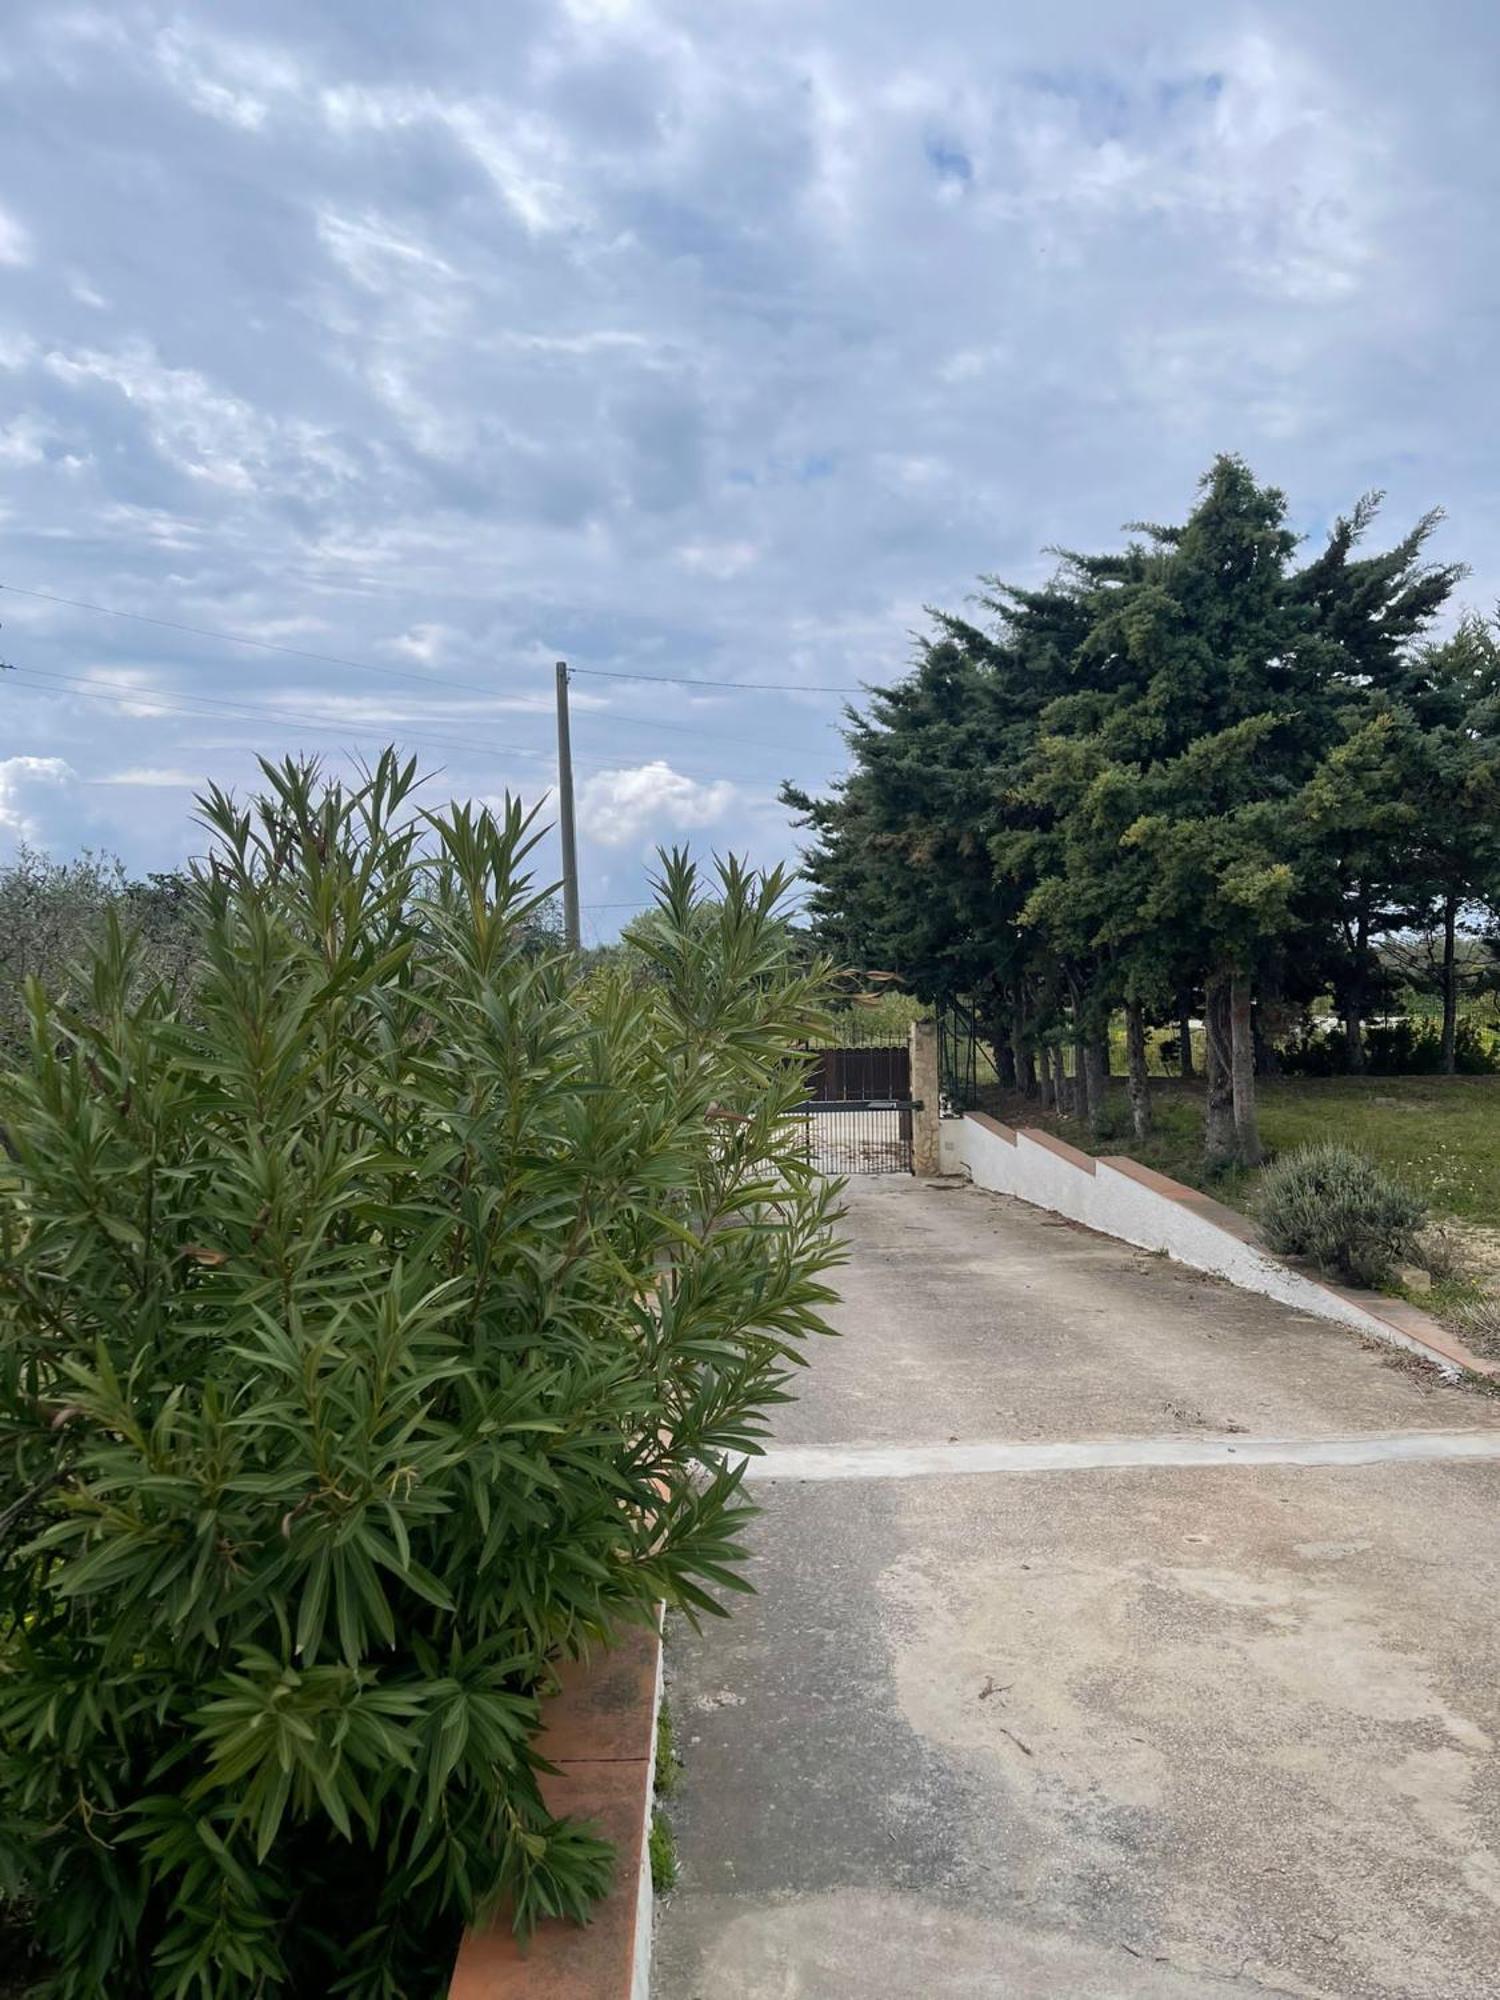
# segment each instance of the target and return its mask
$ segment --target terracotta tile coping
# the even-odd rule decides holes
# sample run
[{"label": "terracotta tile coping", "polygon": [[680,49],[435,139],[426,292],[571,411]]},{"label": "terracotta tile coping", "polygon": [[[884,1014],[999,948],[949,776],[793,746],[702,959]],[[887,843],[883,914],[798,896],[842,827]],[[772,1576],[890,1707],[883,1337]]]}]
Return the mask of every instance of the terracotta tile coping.
[{"label": "terracotta tile coping", "polygon": [[518,1944],[503,1914],[491,1928],[467,1932],[461,1946],[447,2000],[632,2000],[641,1940],[637,1928],[651,1916],[645,1836],[653,1793],[656,1714],[660,1664],[660,1636],[654,1629],[626,1628],[609,1651],[559,1669],[560,1689],[548,1702],[538,1750],[558,1771],[540,1782],[549,1811],[591,1819],[618,1851],[614,1885],[585,1927],[553,1920],[540,1925],[525,1948]]},{"label": "terracotta tile coping", "polygon": [[1240,1242],[1256,1249],[1268,1262],[1282,1264],[1333,1297],[1389,1327],[1403,1345],[1417,1344],[1433,1358],[1474,1374],[1500,1380],[1500,1364],[1472,1354],[1459,1339],[1424,1310],[1408,1301],[1336,1284],[1311,1269],[1302,1269],[1264,1248],[1254,1223],[1245,1215],[1125,1155],[1090,1157],[1056,1136],[1035,1127],[1010,1128],[986,1113],[974,1111],[965,1116],[1014,1147],[1021,1136],[1094,1176],[1100,1163],[1156,1194],[1187,1209]]},{"label": "terracotta tile coping", "polygon": [[1381,1321],[1407,1340],[1416,1342],[1462,1370],[1500,1381],[1500,1363],[1476,1356],[1450,1331],[1423,1309],[1406,1300],[1335,1284],[1318,1274],[1308,1271],[1307,1276],[1327,1292]]},{"label": "terracotta tile coping", "polygon": [[1017,1142],[1017,1134],[1015,1130],[986,1113],[979,1111],[969,1111],[965,1116],[1013,1147]]}]

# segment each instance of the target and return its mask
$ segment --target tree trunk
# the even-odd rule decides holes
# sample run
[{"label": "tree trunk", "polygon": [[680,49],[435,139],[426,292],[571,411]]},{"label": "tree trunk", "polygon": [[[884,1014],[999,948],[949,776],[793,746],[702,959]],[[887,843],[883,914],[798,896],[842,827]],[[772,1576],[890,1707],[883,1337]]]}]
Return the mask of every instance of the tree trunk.
[{"label": "tree trunk", "polygon": [[1108,1041],[1098,1036],[1091,1036],[1084,1045],[1083,1056],[1084,1078],[1084,1107],[1092,1134],[1097,1137],[1104,1129],[1107,1111]]},{"label": "tree trunk", "polygon": [[1192,1050],[1191,993],[1184,993],[1178,997],[1178,1026],[1180,1075],[1185,1080],[1193,1080],[1195,1074]]},{"label": "tree trunk", "polygon": [[1024,983],[1018,983],[1011,1018],[1012,1058],[1017,1085],[1029,1100],[1037,1096],[1037,1079],[1035,1062],[1027,1038],[1026,991]]},{"label": "tree trunk", "polygon": [[1205,1113],[1205,1164],[1212,1170],[1231,1164],[1237,1155],[1231,1053],[1230,991],[1228,975],[1213,974],[1205,985],[1205,1062],[1207,1083]]},{"label": "tree trunk", "polygon": [[1350,980],[1346,995],[1344,1022],[1347,1070],[1352,1074],[1362,1074],[1365,1068],[1363,1036],[1363,978],[1355,974]]},{"label": "tree trunk", "polygon": [[1015,1058],[1012,1044],[1009,1038],[995,1042],[992,1051],[992,1057],[1001,1086],[1008,1090],[1014,1090],[1017,1078]]},{"label": "tree trunk", "polygon": [[1442,981],[1442,1000],[1441,1069],[1446,1076],[1456,1073],[1456,1039],[1458,1004],[1456,933],[1458,897],[1450,892],[1444,899],[1444,935]]},{"label": "tree trunk", "polygon": [[1247,1166],[1260,1165],[1264,1157],[1258,1130],[1256,1102],[1251,980],[1248,975],[1237,972],[1232,977],[1230,991],[1231,1070],[1233,1116],[1237,1149],[1241,1163]]},{"label": "tree trunk", "polygon": [[1130,1107],[1134,1137],[1139,1141],[1148,1137],[1152,1127],[1152,1111],[1146,1049],[1146,1034],[1143,1008],[1138,1000],[1127,1001],[1125,1011],[1127,1066],[1127,1091]]},{"label": "tree trunk", "polygon": [[1344,1023],[1348,1068],[1351,1074],[1362,1074],[1365,1069],[1363,1026],[1367,1002],[1369,915],[1367,899],[1362,892],[1358,912],[1353,963],[1345,997]]},{"label": "tree trunk", "polygon": [[1284,984],[1284,958],[1279,948],[1269,956],[1261,976],[1259,992],[1254,1009],[1256,1075],[1273,1079],[1281,1074],[1278,1039],[1285,1031]]},{"label": "tree trunk", "polygon": [[1027,1100],[1036,1100],[1038,1093],[1038,1084],[1036,1064],[1033,1052],[1024,1046],[1015,1054],[1018,1086]]},{"label": "tree trunk", "polygon": [[1358,990],[1365,980],[1351,980],[1344,1008],[1344,1061],[1351,1076],[1362,1076],[1364,1072],[1364,1003]]},{"label": "tree trunk", "polygon": [[1081,1035],[1075,1035],[1073,1045],[1073,1066],[1070,1096],[1070,1114],[1081,1122],[1088,1114],[1086,1044]]},{"label": "tree trunk", "polygon": [[1039,1065],[1039,1078],[1041,1105],[1044,1110],[1055,1110],[1059,1108],[1052,1058],[1052,1050],[1049,1044],[1043,1043],[1038,1051]]}]

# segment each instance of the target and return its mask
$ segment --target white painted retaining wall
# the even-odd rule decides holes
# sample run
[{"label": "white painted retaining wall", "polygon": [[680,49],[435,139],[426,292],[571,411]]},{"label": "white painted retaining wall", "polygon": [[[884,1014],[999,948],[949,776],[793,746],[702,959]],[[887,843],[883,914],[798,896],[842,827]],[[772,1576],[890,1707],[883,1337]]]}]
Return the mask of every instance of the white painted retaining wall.
[{"label": "white painted retaining wall", "polygon": [[940,1156],[943,1172],[966,1172],[976,1186],[1009,1195],[1145,1249],[1165,1253],[1177,1261],[1306,1312],[1337,1321],[1423,1356],[1451,1374],[1461,1367],[1488,1374],[1500,1372],[1470,1354],[1430,1316],[1408,1305],[1373,1294],[1355,1294],[1291,1267],[1258,1246],[1249,1221],[1205,1196],[1124,1158],[1091,1158],[1052,1135],[1024,1128],[1015,1131],[979,1112],[941,1122]]}]

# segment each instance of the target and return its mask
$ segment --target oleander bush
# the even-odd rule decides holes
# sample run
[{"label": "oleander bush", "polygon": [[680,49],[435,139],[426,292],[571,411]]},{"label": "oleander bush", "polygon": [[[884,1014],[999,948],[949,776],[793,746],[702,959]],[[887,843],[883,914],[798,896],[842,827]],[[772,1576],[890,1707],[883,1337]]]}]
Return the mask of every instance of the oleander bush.
[{"label": "oleander bush", "polygon": [[265,767],[266,791],[246,809],[214,790],[201,803],[213,850],[194,876],[192,1012],[140,977],[136,946],[111,922],[76,1007],[30,989],[27,1051],[0,1079],[0,1893],[29,1909],[62,2000],[441,1995],[462,1923],[503,1903],[521,1930],[548,1912],[581,1917],[609,1880],[610,1853],[588,1828],[549,1816],[538,1791],[537,1706],[553,1668],[664,1601],[696,1616],[740,1580],[741,1470],[830,1296],[836,1192],[806,1166],[790,1111],[803,1093],[798,1045],[821,1021],[827,973],[796,948],[781,913],[786,881],[725,862],[707,885],[681,854],[664,859],[656,917],[636,929],[649,980],[538,949],[522,813],[418,809],[413,768],[390,755],[348,788],[299,763]]},{"label": "oleander bush", "polygon": [[1266,1240],[1275,1252],[1307,1257],[1327,1272],[1363,1286],[1381,1285],[1396,1264],[1416,1257],[1428,1211],[1419,1197],[1360,1150],[1335,1141],[1301,1147],[1277,1160],[1265,1173],[1260,1192],[1260,1213]]}]

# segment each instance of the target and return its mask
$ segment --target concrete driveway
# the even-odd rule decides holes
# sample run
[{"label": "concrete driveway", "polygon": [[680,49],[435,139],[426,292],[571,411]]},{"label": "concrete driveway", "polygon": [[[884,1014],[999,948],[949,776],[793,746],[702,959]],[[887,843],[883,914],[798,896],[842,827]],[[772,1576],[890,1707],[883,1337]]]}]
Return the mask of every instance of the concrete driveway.
[{"label": "concrete driveway", "polygon": [[1115,2000],[1115,1996],[1399,1996],[1495,2000],[1500,1978],[1500,1403],[1398,1367],[1351,1335],[981,1192],[888,1179],[853,1184],[840,1342],[824,1344],[761,1472],[753,1598],[701,1636],[672,1622],[668,1688],[686,1766],[674,1807],[682,1880],[657,1917],[655,2000]]}]

